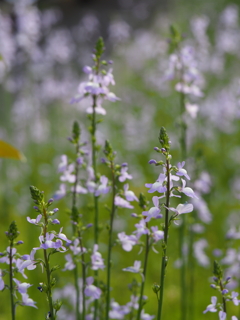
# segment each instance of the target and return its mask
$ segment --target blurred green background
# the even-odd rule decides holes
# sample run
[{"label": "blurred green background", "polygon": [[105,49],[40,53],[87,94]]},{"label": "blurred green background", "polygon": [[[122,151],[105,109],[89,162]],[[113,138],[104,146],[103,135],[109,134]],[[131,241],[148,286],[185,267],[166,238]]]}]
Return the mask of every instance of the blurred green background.
[{"label": "blurred green background", "polygon": [[[172,142],[173,164],[181,160],[178,138],[179,94],[174,91],[174,85],[170,82],[164,83],[163,78],[168,62],[169,25],[176,24],[184,35],[184,45],[194,46],[204,80],[204,97],[198,100],[200,110],[197,118],[189,120],[187,134],[188,138],[189,170],[192,180],[197,179],[202,171],[208,172],[211,178],[211,187],[209,192],[203,196],[212,215],[212,222],[205,225],[205,232],[196,236],[196,240],[204,238],[208,241],[206,253],[210,263],[204,267],[195,262],[195,275],[194,314],[188,315],[188,319],[217,319],[217,314],[202,314],[212,295],[218,295],[209,287],[212,274],[213,250],[218,248],[224,251],[230,246],[238,249],[238,241],[226,241],[225,236],[231,225],[240,226],[239,211],[240,187],[240,125],[240,92],[239,71],[240,42],[239,7],[238,1],[129,1],[125,0],[113,1],[17,1],[2,1],[0,5],[0,50],[5,63],[0,65],[1,95],[0,116],[0,138],[20,149],[28,159],[26,163],[3,159],[0,160],[1,181],[0,185],[1,221],[0,228],[1,252],[8,244],[4,233],[12,220],[16,220],[24,245],[18,248],[21,254],[29,253],[33,246],[38,246],[38,228],[26,222],[26,216],[36,217],[29,191],[29,185],[34,185],[45,192],[46,198],[50,198],[60,186],[58,167],[62,153],[74,157],[74,150],[67,140],[74,120],[78,120],[82,130],[82,140],[89,140],[87,129],[89,125],[83,103],[71,106],[69,102],[76,92],[78,84],[86,79],[81,67],[91,64],[91,53],[97,38],[102,34],[106,47],[105,58],[114,60],[113,69],[116,85],[112,90],[122,100],[114,104],[107,102],[103,105],[108,112],[98,129],[98,142],[103,145],[108,138],[118,153],[118,163],[128,162],[130,172],[134,178],[129,187],[137,194],[147,191],[143,184],[155,181],[160,170],[147,164],[149,159],[159,157],[153,151],[153,147],[158,146],[158,133],[161,126],[166,127]],[[180,298],[179,270],[173,266],[179,256],[178,227],[174,226],[170,231],[169,246],[169,261],[166,280],[166,290],[163,319],[180,319]],[[142,259],[136,247],[130,254],[116,247],[114,253],[112,296],[121,304],[127,303],[131,297],[126,285],[131,282],[132,274],[123,273],[122,268],[133,265],[134,260]],[[44,276],[38,267],[35,271],[26,272],[32,286],[29,290],[30,297],[37,301],[38,309],[27,307],[17,309],[17,319],[43,319],[47,308],[45,298],[36,288]],[[156,298],[151,288],[152,284],[159,281],[161,248],[158,244],[159,254],[151,252],[147,278],[146,295],[150,298],[144,310],[151,315],[156,313]],[[135,222],[130,216],[131,210],[122,210],[118,212],[116,228],[130,233]],[[71,235],[71,229],[66,211],[70,204],[68,197],[54,204],[60,209],[58,215],[66,234]],[[101,203],[101,217],[103,228],[100,238],[101,251],[106,259],[106,225],[108,218],[104,205],[108,198],[102,198]],[[0,320],[10,319],[9,291],[0,292]],[[86,221],[91,221],[91,197],[80,196],[78,205],[86,216]],[[193,26],[198,17],[207,23],[206,31],[197,39]],[[59,288],[72,281],[71,272],[56,273]],[[64,266],[64,255],[59,253],[54,258],[56,263]],[[238,307],[229,307],[230,314],[239,315]],[[106,172],[105,168],[99,163],[99,171]],[[226,19],[226,8],[232,8]],[[90,229],[88,241],[92,246]],[[100,276],[104,280],[104,272],[100,272]],[[98,159],[104,155],[100,151]]]}]

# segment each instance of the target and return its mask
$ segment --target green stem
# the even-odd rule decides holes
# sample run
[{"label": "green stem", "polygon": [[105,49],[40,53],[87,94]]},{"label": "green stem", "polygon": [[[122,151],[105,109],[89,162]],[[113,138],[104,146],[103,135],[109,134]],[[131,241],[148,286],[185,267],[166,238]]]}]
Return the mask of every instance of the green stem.
[{"label": "green stem", "polygon": [[13,272],[12,268],[13,268],[12,264],[13,256],[12,258],[13,241],[11,241],[10,244],[9,261],[9,274],[10,290],[11,309],[12,320],[15,320],[15,312],[14,297],[13,280]]},{"label": "green stem", "polygon": [[82,259],[81,263],[82,267],[82,319],[85,320],[86,306],[85,300],[85,296],[84,292],[86,284],[86,268],[84,252],[82,241],[82,237],[81,232],[82,231],[78,230],[78,237],[81,249],[82,255]]},{"label": "green stem", "polygon": [[111,261],[112,245],[113,225],[115,210],[116,209],[115,205],[116,185],[115,175],[114,166],[113,162],[111,160],[111,164],[112,184],[112,206],[110,218],[109,236],[108,245],[108,250],[107,269],[107,285],[106,304],[106,320],[110,319],[109,318],[110,299],[110,295],[111,275]]},{"label": "green stem", "polygon": [[[76,315],[76,320],[80,320],[81,318],[80,312],[79,309],[80,293],[78,281],[78,266],[76,263],[76,267],[74,269],[74,282],[76,293],[75,309]],[[77,188],[79,172],[79,166],[76,158],[75,165],[75,181],[73,186],[72,201],[72,214],[74,210],[74,209],[76,206]],[[78,156],[80,146],[79,145],[79,141],[76,145],[76,156]],[[72,227],[73,235],[75,235],[76,230],[76,226],[73,222]],[[84,317],[81,319],[84,320]]]},{"label": "green stem", "polygon": [[[47,295],[50,312],[51,316],[51,320],[55,320],[55,316],[54,311],[52,297],[52,293],[51,286],[52,288],[51,281],[51,273],[49,263],[49,259],[47,255],[47,249],[44,249],[44,257],[45,265],[47,280]],[[46,241],[47,227],[48,223],[47,214],[45,206],[43,206],[43,212],[44,218],[45,220],[43,233],[44,237],[44,241]]]},{"label": "green stem", "polygon": [[51,316],[51,320],[55,320],[55,316],[54,311],[52,299],[51,283],[51,279],[50,274],[51,274],[49,265],[49,261],[47,255],[47,251],[48,250],[44,249],[44,258],[46,270],[47,280],[47,294],[49,306]]},{"label": "green stem", "polygon": [[[226,301],[226,298],[223,296],[222,296],[223,310],[227,315]],[[219,280],[219,284],[222,292],[224,289],[224,288],[221,280]]]},{"label": "green stem", "polygon": [[[140,294],[139,303],[137,318],[137,320],[140,320],[141,312],[143,307],[142,303],[144,290],[146,276],[148,260],[149,251],[150,247],[149,242],[149,234],[146,234],[146,247],[144,263],[143,275],[143,279],[142,281]],[[146,222],[146,225],[148,228],[147,224]]]},{"label": "green stem", "polygon": [[[185,257],[183,253],[183,249],[185,236],[185,232],[187,225],[186,217],[183,214],[182,223],[179,229],[179,256],[182,262],[180,270],[180,281],[181,295],[180,293],[181,299],[181,320],[183,320],[187,318],[187,299],[186,270],[186,264]],[[180,93],[180,137],[181,157],[181,161],[186,160],[187,153],[186,140],[186,133],[187,129],[186,124],[184,120],[185,106],[186,98],[185,93],[181,92]],[[179,60],[182,65],[181,74],[180,73],[181,82],[183,82],[183,74],[184,72],[183,67],[184,67],[181,61],[180,57]]]},{"label": "green stem", "polygon": [[[91,132],[92,138],[92,163],[95,179],[95,183],[97,179],[96,153],[96,109],[95,111],[97,100],[97,96],[93,94],[93,105],[92,124],[92,128]],[[98,196],[97,198],[93,192],[94,204],[95,211],[94,224],[94,243],[98,245],[98,218],[99,214],[98,205]],[[99,300],[95,299],[94,304],[94,320],[96,320],[97,319],[98,301]],[[95,283],[97,287],[98,285],[98,270],[95,270],[94,274],[95,278]]]},{"label": "green stem", "polygon": [[[188,266],[189,274],[189,282],[190,280],[189,287],[189,313],[191,316],[191,320],[194,320],[194,310],[195,312],[194,303],[194,299],[195,289],[194,285],[195,281],[195,266],[193,252],[194,233],[194,232],[191,227],[189,231],[189,262]],[[191,226],[194,224],[192,223],[189,225]]]},{"label": "green stem", "polygon": [[162,312],[163,301],[164,285],[166,272],[167,260],[167,245],[168,239],[169,219],[169,213],[170,195],[170,165],[169,160],[166,160],[166,166],[167,182],[166,203],[165,217],[164,236],[163,249],[162,264],[161,268],[160,285],[160,295],[158,303],[158,311],[157,320],[161,320]]}]

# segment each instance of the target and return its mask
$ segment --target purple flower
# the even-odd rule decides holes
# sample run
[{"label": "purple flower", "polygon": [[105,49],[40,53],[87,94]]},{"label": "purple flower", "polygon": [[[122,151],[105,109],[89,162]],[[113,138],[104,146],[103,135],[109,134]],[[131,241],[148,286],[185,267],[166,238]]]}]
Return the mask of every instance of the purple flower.
[{"label": "purple flower", "polygon": [[67,262],[66,261],[65,266],[63,270],[64,271],[69,270],[73,270],[76,266],[74,262],[73,261],[71,254],[67,254],[65,255],[65,259]]},{"label": "purple flower", "polygon": [[171,207],[168,209],[174,212],[176,212],[177,216],[178,215],[191,212],[193,211],[193,205],[189,203],[184,203],[186,204],[179,204],[176,209]]},{"label": "purple flower", "polygon": [[134,207],[127,201],[119,196],[115,196],[114,202],[116,206],[120,207],[125,208],[133,209]]},{"label": "purple flower", "polygon": [[91,256],[91,262],[92,264],[91,269],[94,270],[103,269],[105,268],[104,263],[102,257],[102,255],[96,250],[98,250],[98,246],[99,245],[95,244],[93,250],[93,254]]},{"label": "purple flower", "polygon": [[83,247],[83,249],[80,245],[79,247],[79,239],[76,238],[73,242],[72,245],[69,246],[70,250],[72,251],[74,255],[78,255],[78,254],[87,252],[87,249]]},{"label": "purple flower", "polygon": [[225,312],[221,310],[220,312],[219,310],[219,320],[225,320],[226,318],[226,313]]},{"label": "purple flower", "polygon": [[100,181],[101,184],[100,184],[95,192],[95,196],[99,196],[101,194],[107,194],[109,192],[110,188],[111,187],[107,186],[108,182],[108,178],[105,176],[101,176]]},{"label": "purple flower", "polygon": [[124,186],[124,196],[125,196],[127,201],[137,201],[137,202],[139,201],[137,197],[136,196],[133,191],[128,190],[129,186],[130,185],[126,184]]},{"label": "purple flower", "polygon": [[84,291],[85,295],[91,297],[95,299],[99,299],[101,295],[102,291],[97,287],[93,285],[94,279],[93,277],[88,277],[86,280],[86,287]]},{"label": "purple flower", "polygon": [[134,245],[137,244],[138,241],[136,236],[135,235],[131,235],[129,236],[124,233],[126,232],[120,232],[122,233],[118,233],[118,236],[119,240],[121,243],[123,249],[128,252],[131,251]]},{"label": "purple flower", "polygon": [[135,224],[135,226],[137,230],[133,232],[136,234],[136,235],[138,239],[142,236],[141,235],[145,234],[149,234],[149,230],[146,226],[146,222],[143,218],[139,223]]},{"label": "purple flower", "polygon": [[181,176],[183,176],[186,177],[189,181],[190,179],[189,175],[188,175],[186,170],[184,169],[183,168],[185,164],[185,162],[184,160],[181,164],[180,161],[177,166],[178,167],[178,171],[177,171],[176,175]]},{"label": "purple flower", "polygon": [[148,314],[144,313],[144,310],[141,311],[141,317],[140,315],[141,320],[151,320],[156,316],[152,315],[152,316]]},{"label": "purple flower", "polygon": [[43,215],[39,214],[36,219],[32,219],[29,217],[27,217],[27,221],[32,224],[38,225],[42,217],[42,216]]},{"label": "purple flower", "polygon": [[0,291],[4,289],[5,285],[4,281],[2,277],[3,274],[1,268],[0,270]]},{"label": "purple flower", "polygon": [[217,298],[216,296],[212,296],[211,298],[211,302],[213,302],[209,305],[207,307],[203,312],[204,314],[209,311],[210,312],[217,312],[216,303],[217,305]]},{"label": "purple flower", "polygon": [[146,217],[145,221],[147,222],[150,221],[151,218],[160,218],[163,216],[160,213],[161,209],[160,211],[159,204],[159,198],[156,196],[155,195],[152,199],[152,201],[154,205],[155,206],[151,208],[147,211],[143,211],[142,214],[143,216],[147,216]]},{"label": "purple flower", "polygon": [[88,192],[88,190],[80,185],[81,184],[77,184],[76,188],[72,187],[71,188],[71,192],[75,192],[79,194],[87,194]]},{"label": "purple flower", "polygon": [[32,286],[31,284],[24,282],[22,283],[18,280],[14,278],[13,279],[14,281],[17,285],[17,289],[19,293],[24,294],[22,293],[27,293],[27,289]]},{"label": "purple flower", "polygon": [[63,198],[66,194],[66,188],[65,184],[61,184],[59,190],[55,192],[55,194],[53,196],[54,200],[59,200]]},{"label": "purple flower", "polygon": [[240,301],[240,300],[237,299],[237,298],[239,294],[239,293],[232,291],[231,296],[231,300],[234,304],[234,305],[238,306]]},{"label": "purple flower", "polygon": [[156,182],[152,184],[147,183],[147,184],[144,185],[148,188],[150,188],[147,193],[152,193],[156,191],[160,193],[163,193],[167,191],[167,190],[166,186],[163,186],[163,183],[166,177],[165,174],[160,173],[160,174]]},{"label": "purple flower", "polygon": [[135,261],[134,264],[134,266],[128,267],[121,270],[126,271],[136,273],[140,273],[141,261]]},{"label": "purple flower", "polygon": [[186,181],[182,179],[181,178],[182,183],[182,187],[178,187],[178,191],[183,193],[189,197],[198,199],[198,198],[195,194],[193,190],[189,187],[186,187]]},{"label": "purple flower", "polygon": [[29,306],[36,308],[38,307],[35,306],[36,302],[34,302],[30,297],[29,299],[29,295],[27,293],[23,293],[22,296],[22,305]]},{"label": "purple flower", "polygon": [[129,173],[128,175],[128,171],[127,173],[128,169],[127,165],[124,165],[123,167],[123,164],[121,169],[119,178],[118,178],[120,182],[123,182],[127,179],[131,180],[132,178],[132,177]]},{"label": "purple flower", "polygon": [[157,226],[153,226],[151,227],[152,233],[152,235],[155,243],[163,239],[164,239],[164,231],[160,230],[159,230]]},{"label": "purple flower", "polygon": [[55,219],[50,223],[55,224],[60,224],[60,221],[57,219]]},{"label": "purple flower", "polygon": [[72,241],[67,238],[65,234],[62,233],[62,231],[63,227],[62,226],[59,232],[56,236],[56,237],[61,239],[67,242],[67,243],[71,243]]}]

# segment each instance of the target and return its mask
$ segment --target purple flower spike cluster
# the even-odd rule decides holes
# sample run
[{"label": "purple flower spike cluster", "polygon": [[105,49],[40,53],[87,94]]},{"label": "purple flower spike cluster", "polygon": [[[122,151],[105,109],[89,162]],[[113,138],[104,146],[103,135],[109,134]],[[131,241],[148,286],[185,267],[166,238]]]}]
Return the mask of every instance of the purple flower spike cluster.
[{"label": "purple flower spike cluster", "polygon": [[103,101],[106,100],[113,102],[120,100],[114,93],[109,90],[109,85],[115,85],[115,83],[111,68],[107,70],[103,69],[100,70],[100,66],[105,66],[113,62],[100,61],[101,56],[104,48],[103,47],[102,39],[100,37],[99,42],[102,46],[101,50],[92,55],[93,60],[95,63],[94,67],[86,66],[83,69],[84,73],[88,75],[88,81],[83,82],[79,84],[78,89],[78,93],[72,98],[71,103],[77,103],[87,97],[92,97],[96,100],[96,104],[87,108],[86,112],[90,114],[95,113],[95,112],[102,115],[106,115],[106,110],[102,106]]},{"label": "purple flower spike cluster", "polygon": [[[170,197],[176,197],[181,198],[181,195],[173,193],[177,191],[184,194],[189,197],[197,199],[198,198],[194,192],[190,187],[186,187],[186,180],[184,179],[190,180],[189,176],[186,169],[184,169],[185,162],[183,161],[182,163],[178,163],[177,167],[170,167],[170,171],[169,175],[170,181]],[[153,183],[148,183],[144,185],[149,188],[148,193],[152,193],[157,192],[163,195],[153,197],[153,202],[155,206],[150,209],[149,211],[145,211],[142,215],[146,216],[146,221],[148,221],[153,217],[158,217],[161,211],[159,207],[159,199],[166,197],[167,186],[166,188],[167,182],[167,177],[165,164],[162,164],[163,168],[163,173],[160,173],[158,179]],[[170,207],[168,209],[175,213],[174,219],[179,215],[191,212],[193,209],[193,205],[189,203],[179,204],[176,208]],[[175,185],[175,181],[176,182],[180,181],[181,179],[182,186]],[[150,160],[150,164],[154,163],[156,165],[158,161],[154,160]]]},{"label": "purple flower spike cluster", "polygon": [[[26,260],[29,255],[20,256],[15,247],[23,243],[23,241],[14,241],[19,235],[15,221],[13,221],[10,226],[8,231],[6,231],[6,235],[8,239],[10,244],[4,252],[0,254],[0,263],[4,263],[7,264],[8,269],[0,270],[0,290],[7,288],[11,291],[11,295],[15,298],[10,302],[24,306],[28,306],[36,308],[36,303],[29,296],[27,291],[32,285],[26,282],[23,282],[16,278],[17,274],[20,273],[26,280],[28,276],[24,273],[25,269],[32,270],[36,268],[34,257],[35,250],[32,251],[31,255],[32,261]],[[9,274],[9,285],[5,285],[3,277]],[[18,296],[17,293],[21,295],[21,300],[18,300]],[[15,311],[15,307],[13,304],[12,307]]]}]

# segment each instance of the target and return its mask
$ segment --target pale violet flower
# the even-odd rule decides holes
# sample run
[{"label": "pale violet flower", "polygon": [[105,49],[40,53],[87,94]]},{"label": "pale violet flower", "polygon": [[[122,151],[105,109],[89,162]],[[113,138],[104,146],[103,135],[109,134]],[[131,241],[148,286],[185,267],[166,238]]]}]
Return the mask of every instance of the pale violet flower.
[{"label": "pale violet flower", "polygon": [[217,312],[216,303],[217,305],[217,298],[216,296],[212,296],[211,299],[211,304],[207,306],[207,308],[203,311],[204,315],[206,312]]},{"label": "pale violet flower", "polygon": [[91,256],[91,269],[94,270],[104,269],[105,268],[104,261],[102,257],[101,253],[98,252],[98,244],[95,244],[93,248],[93,252]]},{"label": "pale violet flower", "polygon": [[195,119],[197,116],[197,114],[199,110],[199,106],[196,104],[186,103],[185,106],[187,112],[191,117],[191,118]]},{"label": "pale violet flower", "polygon": [[55,192],[55,194],[53,196],[54,200],[59,200],[63,198],[64,196],[65,198],[65,196],[67,192],[66,193],[66,188],[65,184],[61,184],[59,190]]},{"label": "pale violet flower", "polygon": [[39,214],[36,219],[32,219],[29,217],[27,217],[27,221],[32,224],[38,225],[38,224],[40,221],[42,217],[42,216],[43,215]]},{"label": "pale violet flower", "polygon": [[86,287],[84,291],[84,294],[87,296],[91,297],[95,299],[99,299],[101,295],[102,291],[97,287],[93,285],[94,279],[93,277],[89,277],[87,278],[86,279]]},{"label": "pale violet flower", "polygon": [[153,238],[155,243],[163,239],[164,239],[164,231],[160,230],[159,230],[157,226],[152,226],[151,228],[152,232],[152,236]]},{"label": "pale violet flower", "polygon": [[18,280],[14,278],[13,279],[15,283],[16,283],[18,292],[22,294],[25,293],[27,293],[27,289],[32,286],[31,284],[24,282],[22,283]]},{"label": "pale violet flower", "polygon": [[220,312],[219,310],[219,320],[225,320],[226,318],[226,313],[225,312],[221,310]]},{"label": "pale violet flower", "polygon": [[135,261],[134,264],[134,266],[128,267],[121,270],[135,273],[140,273],[141,271],[140,269],[141,265],[141,261]]},{"label": "pale violet flower", "polygon": [[167,190],[166,186],[163,186],[163,182],[164,182],[166,177],[165,174],[161,173],[160,174],[156,182],[152,184],[147,183],[147,184],[144,185],[148,188],[150,188],[147,193],[152,193],[156,191],[160,193],[163,193],[167,191]]},{"label": "pale violet flower", "polygon": [[208,248],[208,244],[206,240],[207,239],[200,239],[193,244],[194,255],[197,260],[199,264],[200,265],[204,267],[208,267],[210,264],[209,258],[208,257],[204,251],[207,246]]},{"label": "pale violet flower", "polygon": [[238,306],[240,302],[240,300],[237,299],[237,298],[239,294],[239,293],[232,291],[231,294],[231,300],[234,304],[234,305]]},{"label": "pale violet flower", "polygon": [[133,177],[129,174],[128,174],[127,170],[128,172],[128,168],[127,164],[124,163],[121,168],[120,174],[119,178],[118,178],[120,182],[124,182],[126,179],[131,180],[132,178]]},{"label": "pale violet flower", "polygon": [[142,310],[141,313],[140,319],[143,320],[151,320],[156,316],[152,315],[152,316],[144,312],[144,310]]},{"label": "pale violet flower", "polygon": [[138,222],[140,223],[135,224],[135,226],[137,230],[133,232],[136,234],[136,235],[138,239],[142,236],[141,235],[145,234],[149,234],[149,230],[146,226],[146,221],[143,219]]},{"label": "pale violet flower", "polygon": [[136,196],[133,191],[128,190],[129,186],[130,185],[126,184],[124,186],[124,196],[125,196],[127,201],[139,201],[137,197]]},{"label": "pale violet flower", "polygon": [[109,192],[110,188],[111,187],[107,186],[108,182],[108,178],[105,176],[101,176],[100,179],[100,185],[98,186],[96,191],[95,192],[95,196],[99,196],[101,194],[107,194]]},{"label": "pale violet flower", "polygon": [[186,187],[186,181],[183,179],[181,179],[182,183],[182,187],[178,187],[178,191],[182,193],[183,193],[189,197],[198,199],[198,198],[195,194],[193,190],[189,187]]},{"label": "pale violet flower", "polygon": [[154,205],[155,206],[151,208],[147,211],[143,211],[142,214],[143,216],[147,216],[146,217],[145,221],[147,222],[150,221],[151,218],[161,218],[162,216],[162,214],[160,214],[161,211],[159,207],[159,198],[156,196],[155,195],[152,199],[152,201]]},{"label": "pale violet flower", "polygon": [[65,266],[63,270],[61,271],[72,270],[76,267],[76,266],[74,262],[73,261],[71,254],[67,254],[65,255],[65,259],[67,262],[66,261]]},{"label": "pale violet flower", "polygon": [[5,285],[4,281],[2,277],[2,271],[0,268],[0,291],[4,289]]},{"label": "pale violet flower", "polygon": [[79,194],[87,194],[88,192],[88,190],[80,185],[81,184],[77,184],[76,187],[75,189],[75,187],[71,187],[71,192],[75,192]]},{"label": "pale violet flower", "polygon": [[178,168],[178,172],[177,170],[176,175],[181,176],[183,176],[186,177],[189,181],[190,179],[189,175],[188,175],[186,170],[183,168],[185,164],[185,162],[184,160],[181,164],[180,161],[177,166]]},{"label": "pale violet flower", "polygon": [[189,203],[184,203],[186,204],[179,204],[176,209],[172,207],[171,207],[168,209],[174,212],[176,212],[177,215],[182,215],[180,214],[188,213],[193,211],[193,205]]},{"label": "pale violet flower", "polygon": [[115,206],[118,206],[119,207],[132,209],[134,208],[128,201],[124,199],[119,196],[116,195],[114,200]]},{"label": "pale violet flower", "polygon": [[22,296],[22,305],[29,306],[36,308],[38,308],[35,306],[36,302],[31,299],[27,293],[23,293]]},{"label": "pale violet flower", "polygon": [[124,233],[126,232],[120,232],[122,233],[118,233],[118,238],[121,244],[123,249],[128,252],[131,251],[134,245],[137,244],[138,240],[136,236],[135,235],[131,235],[129,236]]}]

